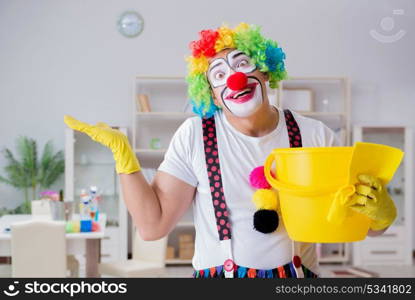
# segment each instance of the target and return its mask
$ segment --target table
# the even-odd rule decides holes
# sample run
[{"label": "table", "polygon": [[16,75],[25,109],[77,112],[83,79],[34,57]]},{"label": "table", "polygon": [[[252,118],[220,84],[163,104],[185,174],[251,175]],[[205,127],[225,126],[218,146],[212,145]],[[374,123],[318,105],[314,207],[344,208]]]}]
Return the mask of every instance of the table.
[{"label": "table", "polygon": [[[102,231],[95,232],[66,233],[66,238],[67,254],[69,255],[84,254],[86,258],[86,277],[99,277],[98,266],[100,261],[101,245],[101,241],[105,235],[106,214],[100,214],[99,222]],[[17,215],[5,215],[0,218],[0,256],[11,256],[11,233],[6,231],[6,228],[10,228],[10,225],[16,222],[25,221],[32,219],[46,219],[43,217],[21,214]]]}]

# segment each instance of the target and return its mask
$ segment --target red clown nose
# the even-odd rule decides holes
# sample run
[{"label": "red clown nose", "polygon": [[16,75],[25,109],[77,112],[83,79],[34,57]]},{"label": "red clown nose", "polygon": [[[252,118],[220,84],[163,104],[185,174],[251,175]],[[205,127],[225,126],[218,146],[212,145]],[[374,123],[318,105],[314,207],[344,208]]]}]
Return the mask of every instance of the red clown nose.
[{"label": "red clown nose", "polygon": [[235,91],[243,89],[247,86],[247,77],[244,73],[240,72],[236,72],[227,79],[227,85],[231,90]]}]

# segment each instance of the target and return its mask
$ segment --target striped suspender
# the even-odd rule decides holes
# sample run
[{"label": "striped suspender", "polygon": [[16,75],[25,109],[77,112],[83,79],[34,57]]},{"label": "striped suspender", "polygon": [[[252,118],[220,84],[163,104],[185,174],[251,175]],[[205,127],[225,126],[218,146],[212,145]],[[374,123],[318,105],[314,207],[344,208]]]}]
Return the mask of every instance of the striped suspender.
[{"label": "striped suspender", "polygon": [[302,147],[302,139],[299,127],[290,110],[286,109],[287,110],[284,110],[285,119],[288,132],[289,139],[290,145],[291,148]]},{"label": "striped suspender", "polygon": [[214,117],[207,119],[203,119],[203,136],[205,155],[206,165],[208,174],[213,205],[216,219],[216,223],[219,235],[219,239],[221,240],[231,239],[231,233],[227,207],[224,194],[223,189],[217,142],[215,121]]},{"label": "striped suspender", "polygon": [[[228,264],[233,264],[232,257],[232,253],[230,241],[231,237],[231,226],[224,193],[220,165],[217,140],[215,121],[214,115],[212,117],[202,119],[203,134],[203,138],[206,164],[210,188],[216,221],[219,239],[222,243],[223,248],[228,259],[225,262],[225,270]],[[290,110],[284,110],[285,119],[289,137],[290,147],[302,147],[302,139],[299,127]],[[233,269],[230,268],[227,277],[233,277]],[[299,252],[294,249],[294,254]],[[302,266],[296,267],[298,273],[298,269]]]}]

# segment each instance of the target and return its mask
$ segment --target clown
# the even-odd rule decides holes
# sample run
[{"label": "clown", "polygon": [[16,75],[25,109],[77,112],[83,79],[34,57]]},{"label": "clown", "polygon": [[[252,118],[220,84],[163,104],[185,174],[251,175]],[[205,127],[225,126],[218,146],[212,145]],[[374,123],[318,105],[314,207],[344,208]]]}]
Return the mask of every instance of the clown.
[{"label": "clown", "polygon": [[194,112],[202,117],[210,117],[222,105],[236,117],[247,117],[253,114],[260,105],[268,102],[264,83],[269,80],[269,84],[271,88],[277,87],[277,82],[286,77],[284,61],[285,55],[276,42],[263,38],[258,27],[251,27],[243,22],[233,30],[225,26],[220,27],[217,31],[209,30],[200,31],[200,40],[191,43],[192,56],[188,57],[189,73],[187,80],[189,84],[189,93],[193,106]]},{"label": "clown", "polygon": [[[124,199],[137,229],[144,240],[155,240],[167,235],[175,226],[183,214],[192,204],[196,231],[195,250],[193,259],[194,277],[200,278],[215,277],[268,277],[317,277],[319,273],[315,244],[293,242],[289,237],[281,221],[277,196],[263,177],[262,165],[270,152],[276,148],[301,147],[328,147],[340,145],[334,133],[322,122],[270,105],[266,86],[276,88],[280,80],[286,78],[284,59],[285,55],[276,42],[262,36],[259,27],[243,23],[233,28],[223,26],[215,30],[204,30],[200,32],[200,38],[190,44],[191,54],[188,58],[189,73],[187,77],[189,97],[194,111],[198,116],[187,119],[174,135],[164,158],[152,183],[148,184],[140,171],[140,165],[125,135],[103,123],[89,125],[66,115],[65,122],[72,128],[88,134],[92,139],[110,148],[113,152],[117,171],[120,175]],[[355,196],[357,204],[351,208],[374,219],[370,235],[380,235],[396,218],[396,208],[377,178],[364,175],[357,187]]]}]

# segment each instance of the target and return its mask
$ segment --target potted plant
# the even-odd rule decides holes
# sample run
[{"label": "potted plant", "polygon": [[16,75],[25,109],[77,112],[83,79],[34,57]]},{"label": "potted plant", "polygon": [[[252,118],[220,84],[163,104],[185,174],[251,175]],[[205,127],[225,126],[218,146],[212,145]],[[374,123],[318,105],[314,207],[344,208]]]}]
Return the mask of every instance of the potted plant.
[{"label": "potted plant", "polygon": [[[24,192],[25,200],[20,209],[21,213],[30,213],[31,201],[37,198],[37,193],[39,188],[45,189],[50,187],[64,172],[64,156],[63,151],[54,152],[52,141],[48,141],[45,145],[41,156],[39,159],[36,140],[24,136],[17,139],[17,155],[14,155],[7,147],[3,152],[7,164],[4,169],[6,176],[0,176],[0,181],[10,185]],[[29,197],[29,190],[31,193]]]}]

